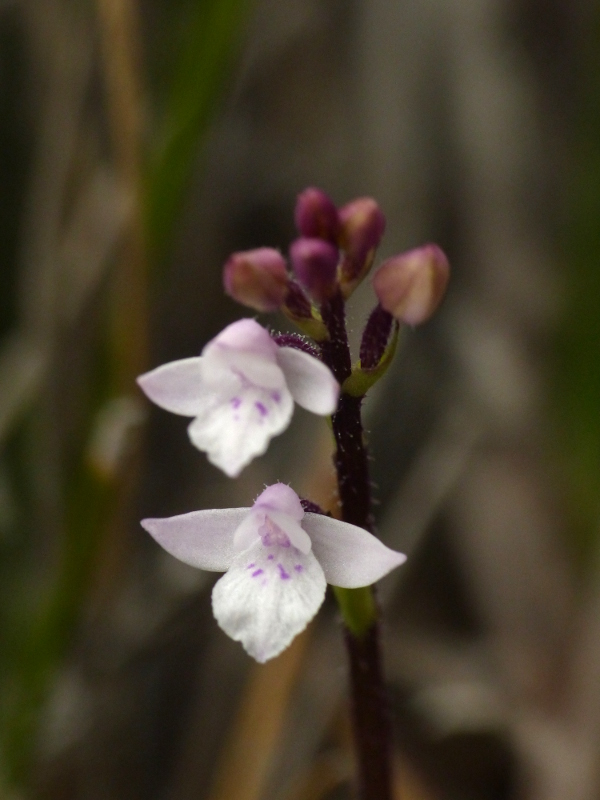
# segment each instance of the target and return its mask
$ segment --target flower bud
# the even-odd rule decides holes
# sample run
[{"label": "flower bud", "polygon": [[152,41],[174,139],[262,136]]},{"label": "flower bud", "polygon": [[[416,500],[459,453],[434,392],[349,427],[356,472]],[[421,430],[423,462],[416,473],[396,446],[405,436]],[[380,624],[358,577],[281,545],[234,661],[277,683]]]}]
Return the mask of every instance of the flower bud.
[{"label": "flower bud", "polygon": [[384,262],[373,278],[373,286],[382,307],[397,319],[411,325],[417,325],[427,320],[435,311],[443,298],[449,278],[449,262],[441,249],[432,243],[393,257]]},{"label": "flower bud", "polygon": [[373,198],[363,197],[350,202],[339,210],[341,224],[340,245],[351,259],[362,262],[369,253],[377,248],[384,233],[386,220],[384,215],[379,206]]},{"label": "flower bud", "polygon": [[295,211],[295,220],[297,228],[302,237],[317,238],[336,243],[340,230],[340,221],[337,209],[332,200],[321,190],[310,186],[298,195]]},{"label": "flower bud", "polygon": [[232,254],[223,268],[223,282],[226,293],[240,303],[261,312],[274,311],[280,308],[286,295],[289,281],[285,260],[279,251],[271,248],[260,248]]},{"label": "flower bud", "polygon": [[339,257],[338,249],[333,245],[321,239],[311,238],[299,238],[293,242],[290,248],[290,257],[293,269],[299,281],[303,285],[310,296],[318,303],[322,303],[334,293],[337,285],[337,268]]}]

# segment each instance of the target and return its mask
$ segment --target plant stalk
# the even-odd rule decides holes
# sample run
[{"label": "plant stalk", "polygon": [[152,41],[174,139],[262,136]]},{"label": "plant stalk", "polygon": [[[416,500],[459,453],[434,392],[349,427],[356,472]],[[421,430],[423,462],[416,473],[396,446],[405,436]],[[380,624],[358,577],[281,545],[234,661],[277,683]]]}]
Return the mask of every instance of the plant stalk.
[{"label": "plant stalk", "polygon": [[[360,800],[393,800],[392,779],[392,727],[384,680],[378,621],[378,609],[372,587],[357,589],[343,589],[336,586],[334,590],[344,621],[344,638],[349,659],[353,733],[358,766],[358,791]],[[362,398],[342,394],[336,413],[331,417],[336,446],[334,458],[343,520],[372,532],[373,524],[371,489],[368,466],[368,453],[364,440],[361,416]],[[320,309],[331,338],[321,344],[323,357],[341,386],[351,373],[351,359],[345,324],[344,300],[338,293]]]}]

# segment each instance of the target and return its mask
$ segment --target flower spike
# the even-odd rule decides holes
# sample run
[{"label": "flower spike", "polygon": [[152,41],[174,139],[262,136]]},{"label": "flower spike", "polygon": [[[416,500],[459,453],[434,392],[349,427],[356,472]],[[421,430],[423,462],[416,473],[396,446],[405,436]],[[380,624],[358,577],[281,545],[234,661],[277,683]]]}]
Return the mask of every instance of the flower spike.
[{"label": "flower spike", "polygon": [[214,586],[212,597],[213,612],[221,628],[259,662],[265,662],[283,651],[316,614],[324,599],[326,583],[348,588],[370,585],[404,562],[405,556],[388,548],[375,537],[361,528],[320,514],[305,513],[298,495],[287,485],[279,483],[266,488],[250,508],[204,510],[165,519],[145,519],[141,524],[165,550],[179,559],[198,568],[226,573]]},{"label": "flower spike", "polygon": [[242,319],[228,326],[202,350],[202,355],[165,364],[139,377],[138,383],[147,396],[160,407],[177,414],[194,418],[188,429],[191,441],[200,450],[207,453],[209,460],[231,477],[236,477],[253,458],[264,453],[271,438],[286,429],[292,417],[294,401],[308,410],[320,415],[331,415],[337,406],[339,386],[329,369],[318,358],[296,349],[278,346],[265,329],[252,319]]}]

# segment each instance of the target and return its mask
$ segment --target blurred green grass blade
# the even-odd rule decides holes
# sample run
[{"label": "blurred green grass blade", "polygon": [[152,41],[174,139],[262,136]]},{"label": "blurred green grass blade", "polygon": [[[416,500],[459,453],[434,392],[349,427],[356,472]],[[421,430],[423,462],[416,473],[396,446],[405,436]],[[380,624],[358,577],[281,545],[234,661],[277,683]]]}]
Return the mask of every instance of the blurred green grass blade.
[{"label": "blurred green grass blade", "polygon": [[558,446],[566,469],[573,535],[572,542],[583,563],[594,549],[600,532],[600,13],[597,8],[590,16],[590,22],[579,50],[578,98],[570,148],[572,171],[566,206],[567,223],[563,234],[563,254],[565,259],[566,293],[563,321],[559,331],[553,398],[559,421]]},{"label": "blurred green grass blade", "polygon": [[163,259],[171,242],[174,227],[190,177],[201,138],[207,129],[223,89],[243,27],[248,15],[250,0],[200,0],[193,10],[173,75],[172,84],[167,97],[163,123],[160,125],[156,150],[150,156],[145,185],[147,230],[150,258],[155,261]]}]

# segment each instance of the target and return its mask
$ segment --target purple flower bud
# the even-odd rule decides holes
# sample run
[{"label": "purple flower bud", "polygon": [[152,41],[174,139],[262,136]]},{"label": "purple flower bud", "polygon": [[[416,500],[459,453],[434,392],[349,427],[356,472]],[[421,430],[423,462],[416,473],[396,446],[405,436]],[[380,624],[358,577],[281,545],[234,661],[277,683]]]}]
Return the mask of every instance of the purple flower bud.
[{"label": "purple flower bud", "polygon": [[388,259],[376,273],[373,279],[373,286],[382,307],[389,312],[397,319],[411,325],[417,325],[427,320],[435,311],[443,298],[449,278],[449,263],[443,251],[436,244],[428,244]]},{"label": "purple flower bud", "polygon": [[223,268],[223,282],[226,293],[238,302],[258,311],[274,311],[280,308],[287,292],[289,280],[287,273],[285,260],[279,251],[271,248],[260,248],[232,254]]},{"label": "purple flower bud", "polygon": [[297,228],[302,237],[317,238],[336,243],[340,230],[340,221],[337,209],[332,200],[321,190],[311,186],[298,195],[295,211],[295,220]]},{"label": "purple flower bud", "polygon": [[377,305],[370,316],[363,332],[360,348],[360,365],[362,369],[367,370],[375,369],[378,365],[385,351],[394,322],[392,317],[389,312],[383,309],[381,305]]},{"label": "purple flower bud", "polygon": [[299,238],[293,242],[290,248],[290,257],[293,269],[299,281],[306,289],[309,295],[318,303],[322,303],[334,293],[337,285],[337,267],[339,259],[339,253],[337,248],[328,242],[314,238]]},{"label": "purple flower bud", "polygon": [[378,246],[384,233],[386,221],[383,213],[374,199],[367,197],[363,197],[355,200],[342,207],[339,211],[339,215],[341,222],[340,245],[351,261],[361,266],[365,260]]}]

